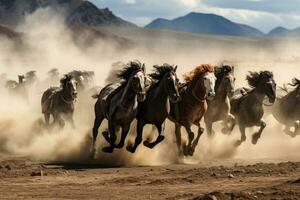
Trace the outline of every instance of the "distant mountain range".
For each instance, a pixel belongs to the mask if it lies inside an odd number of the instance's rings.
[[[66,17],[66,22],[71,25],[77,24],[92,26],[130,26],[134,27],[137,26],[120,18],[116,16],[108,9],[98,9],[95,5],[88,1],[80,0],[0,0],[0,24],[6,24],[4,25],[14,26],[24,21],[25,16],[34,12],[38,9],[41,8],[51,7],[54,10],[58,12],[64,12]]]
[[[167,29],[177,31],[187,32],[192,33],[215,34],[221,35],[244,36],[263,36],[263,33],[257,29],[251,27],[246,25],[240,24],[235,23],[221,16],[216,15],[212,14],[208,14],[196,13],[193,12],[189,14],[172,20],[160,19],[155,20],[146,26],[144,28],[157,29]]]
[[[108,8],[100,9],[91,2],[82,0],[0,0],[0,25],[5,25],[2,27],[14,27],[23,22],[26,15],[30,14],[41,8],[51,7],[53,10],[64,14],[66,23],[70,26],[76,27],[83,26],[87,28],[92,28],[104,26],[110,26],[136,28],[138,27],[134,24],[124,20],[112,13]],[[270,37],[300,37],[300,27],[294,30],[290,30],[280,27],[274,29],[267,34],[265,34],[259,30],[250,26],[233,22],[221,16],[213,14],[206,14],[193,12],[181,17],[170,20],[159,18],[144,27],[148,29],[165,29],[183,32],[202,34],[227,35],[232,36],[240,36],[261,37],[265,36]],[[0,29],[0,34],[2,30],[7,33],[7,28]]]
[[[285,29],[280,27],[273,30],[269,33],[265,34],[259,30],[250,26],[233,22],[221,16],[213,14],[209,14],[197,13],[193,12],[181,17],[179,17],[172,20],[162,19],[160,18],[153,21],[149,24],[145,26],[145,28],[152,29],[165,29],[184,32],[193,33],[224,35],[237,36],[254,36],[258,37],[265,36],[279,37],[296,36],[300,36],[300,28],[292,30]]]

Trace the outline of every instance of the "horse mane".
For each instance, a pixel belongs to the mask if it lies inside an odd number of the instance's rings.
[[[143,70],[143,66],[141,62],[137,60],[133,61],[132,61],[127,64],[117,75],[118,78],[127,82],[129,80],[133,73],[134,73],[139,70]]]
[[[60,81],[62,87],[64,87],[66,83],[70,81],[72,78],[73,80],[73,76],[68,74],[66,74]]]
[[[260,84],[262,80],[267,78],[271,78],[273,77],[273,73],[269,71],[261,71],[259,72],[249,72],[249,73],[246,78],[247,81],[249,86],[253,88],[255,88]]]
[[[295,77],[292,81],[292,83],[288,84],[291,86],[296,88],[297,90],[300,86],[300,80],[296,78]]]
[[[221,67],[215,67],[215,75],[217,79],[216,80],[215,89],[217,89],[220,85],[223,78],[224,77],[231,73],[233,73],[234,68],[228,65],[224,65]]]
[[[154,80],[159,81],[166,75],[164,74],[166,74],[170,72],[175,71],[175,68],[171,65],[165,63],[161,66],[156,65],[152,67],[154,67],[154,72],[148,75]]]
[[[184,75],[184,78],[186,82],[191,82],[198,79],[200,76],[207,72],[214,72],[214,66],[213,66],[209,64],[204,64],[197,66],[195,69],[188,73]]]

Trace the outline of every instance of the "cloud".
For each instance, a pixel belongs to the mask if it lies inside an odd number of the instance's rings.
[[[283,26],[287,28],[295,28],[300,26],[300,5],[299,0],[234,0],[157,0],[92,0],[100,7],[109,7],[113,12],[127,20],[131,21],[141,26],[144,26],[152,20],[158,18],[163,18],[172,19],[187,14],[192,11],[197,12],[212,13],[221,15],[235,22],[253,26],[265,32],[266,32],[278,26]]]

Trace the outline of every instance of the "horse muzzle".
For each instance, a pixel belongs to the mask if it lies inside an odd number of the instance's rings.
[[[215,96],[215,92],[208,92],[207,96],[207,100],[211,101],[212,100],[213,100]]]

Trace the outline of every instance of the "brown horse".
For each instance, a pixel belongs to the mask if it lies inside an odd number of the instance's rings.
[[[293,87],[294,87],[292,91],[288,92],[288,90],[285,96],[277,98],[273,107],[272,106],[272,111],[273,115],[277,121],[284,125],[284,132],[292,137],[294,137],[299,134],[300,120],[300,80],[296,78],[294,78],[291,84],[288,84]],[[290,128],[294,128],[293,132]]]
[[[197,67],[191,72],[184,77],[186,82],[180,91],[181,101],[175,104],[171,104],[171,108],[170,112],[169,119],[175,123],[175,131],[179,155],[192,156],[194,152],[200,138],[204,130],[200,125],[200,121],[206,112],[207,108],[207,104],[206,100],[212,100],[215,95],[215,84],[216,78],[214,74],[214,67],[208,64],[204,64]],[[181,140],[181,129],[182,125],[185,128],[188,134],[188,145],[182,147]],[[194,134],[191,128],[195,124],[198,128],[198,134],[196,139],[194,141]]]

